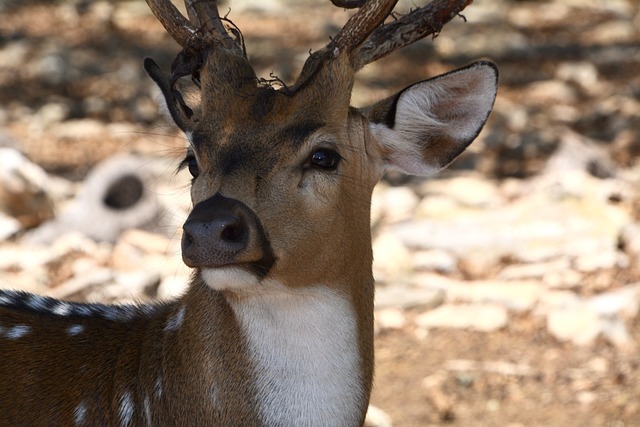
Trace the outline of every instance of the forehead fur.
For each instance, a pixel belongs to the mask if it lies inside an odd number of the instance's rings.
[[[222,51],[209,54],[200,72],[201,86],[201,122],[218,121],[224,129],[234,122],[239,123],[246,119],[245,125],[274,121],[299,120],[303,118],[312,118],[316,121],[332,122],[338,120],[344,120],[348,111],[351,91],[353,83],[354,72],[346,56],[335,58],[331,61],[322,61],[304,84],[294,88],[284,87],[277,90],[259,82],[249,62],[244,58],[229,52]]]

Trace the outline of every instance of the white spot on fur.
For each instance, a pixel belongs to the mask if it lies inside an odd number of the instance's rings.
[[[145,396],[144,401],[144,409],[147,426],[151,426],[152,424],[151,407],[150,400],[149,396]]]
[[[353,308],[346,298],[324,287],[296,290],[272,283],[263,283],[259,291],[253,296],[232,303],[249,344],[258,375],[255,386],[259,392],[260,415],[265,425],[292,426],[323,426],[356,425],[359,420],[364,393],[361,386],[360,365],[357,343],[356,315]]]
[[[65,316],[69,315],[72,312],[73,306],[67,302],[61,301],[55,305],[51,311],[55,314],[61,316]]]
[[[30,333],[32,329],[31,326],[25,325],[16,325],[6,329],[4,333],[5,338],[10,339],[17,339],[21,338]]]
[[[155,395],[157,399],[161,399],[163,393],[162,382],[162,376],[161,378],[160,376],[156,378],[155,385]]]
[[[134,403],[130,392],[126,391],[120,398],[119,407],[119,413],[120,421],[121,425],[125,427],[130,426],[134,415],[135,409]]]
[[[13,304],[15,300],[14,297],[14,295],[9,293],[5,293],[7,294],[1,294],[0,297],[0,304],[4,305]]]
[[[86,406],[84,403],[80,403],[80,404],[76,406],[73,413],[75,426],[79,427],[83,425],[85,421],[87,410]]]
[[[184,320],[186,310],[186,306],[181,306],[177,312],[173,316],[169,318],[165,327],[165,331],[174,331],[180,328]]]
[[[83,325],[75,324],[73,325],[72,325],[67,328],[67,332],[69,336],[75,336],[83,332],[84,332],[85,328]]]
[[[28,300],[27,298],[26,304],[35,310],[42,310],[46,309],[46,301],[45,297],[44,297],[37,295],[29,295]]]

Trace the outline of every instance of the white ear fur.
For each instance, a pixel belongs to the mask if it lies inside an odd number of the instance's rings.
[[[485,123],[492,108],[497,92],[497,68],[492,63],[480,62],[458,70],[413,85],[407,88],[396,97],[395,108],[389,108],[390,114],[394,115],[382,123],[370,123],[371,131],[386,153],[387,165],[407,173],[418,175],[428,175],[438,171],[447,165],[465,149],[476,137]]]

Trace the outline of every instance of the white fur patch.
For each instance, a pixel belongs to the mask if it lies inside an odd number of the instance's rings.
[[[87,409],[85,404],[83,402],[79,404],[78,404],[74,410],[74,424],[78,427],[84,425],[86,418]]]
[[[173,316],[169,318],[165,327],[165,331],[174,331],[180,328],[184,320],[186,310],[186,306],[182,305],[179,309]]]
[[[249,344],[258,375],[255,385],[259,396],[259,413],[265,425],[274,426],[350,426],[358,423],[363,395],[357,339],[356,314],[348,300],[323,286],[297,290],[288,288],[280,284],[265,281],[256,295],[232,304]]]
[[[51,311],[55,314],[61,316],[65,316],[69,315],[72,311],[72,305],[68,303],[63,301],[59,301],[52,309]]]
[[[162,381],[162,377],[158,376],[160,377],[157,377],[155,382],[154,387],[155,396],[158,400],[162,398],[163,390]]]
[[[150,400],[149,396],[145,396],[144,401],[144,409],[146,422],[147,426],[151,427],[152,425],[152,420],[151,407]]]
[[[236,267],[223,267],[219,268],[205,268],[201,270],[201,277],[206,284],[213,289],[221,291],[226,290],[247,290],[260,285],[259,279],[253,274],[243,269]]]
[[[83,325],[75,324],[70,326],[67,329],[67,334],[70,336],[75,336],[83,332],[84,332],[85,328]]]
[[[120,422],[123,427],[130,426],[133,419],[135,408],[131,393],[128,391],[121,396],[119,404],[119,412]]]
[[[25,325],[16,325],[9,328],[4,331],[5,338],[10,339],[17,339],[21,338],[30,333],[32,329],[31,326]]]

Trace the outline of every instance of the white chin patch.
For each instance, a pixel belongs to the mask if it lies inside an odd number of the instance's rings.
[[[231,267],[211,268],[205,268],[201,270],[201,278],[207,285],[213,289],[221,291],[228,290],[245,290],[259,285],[260,283],[259,279],[254,275],[241,268],[229,266]]]

